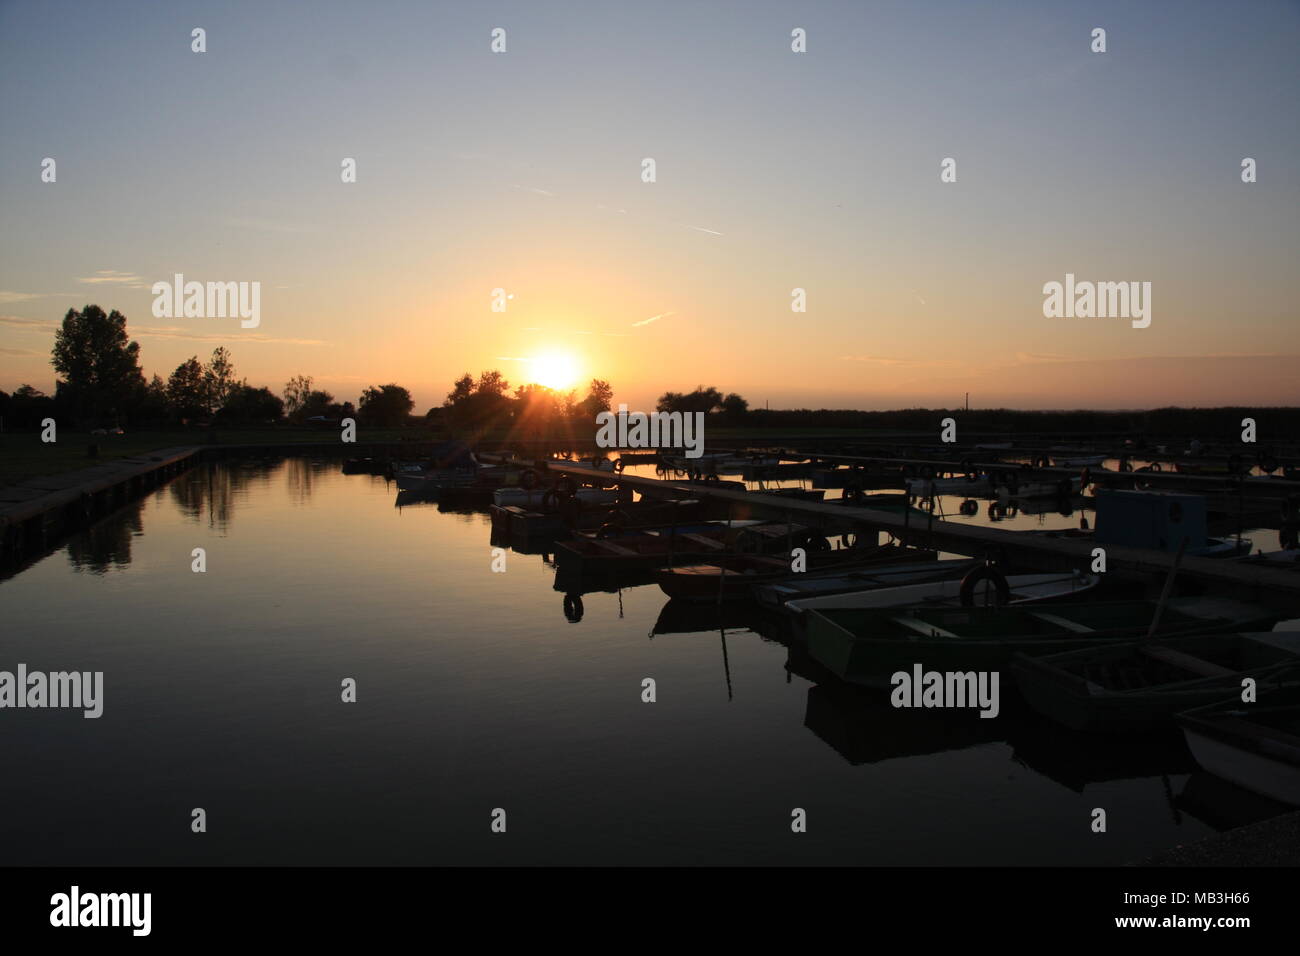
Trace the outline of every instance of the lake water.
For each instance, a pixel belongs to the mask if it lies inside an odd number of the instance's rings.
[[[435,505],[395,508],[395,487],[374,476],[344,476],[337,462],[293,460],[200,465],[0,584],[1,669],[104,671],[104,716],[85,720],[77,710],[0,711],[5,783],[0,790],[0,850],[5,864],[978,864],[1119,864],[1279,811],[1198,772],[1177,734],[1148,741],[1098,741],[1059,732],[1005,694],[1000,718],[890,708],[885,696],[823,680],[799,654],[734,620],[702,620],[697,631],[652,634],[667,599],[655,585],[585,595],[582,620],[567,620],[551,567],[541,555],[508,554],[506,573],[492,573],[488,515],[440,512]],[[1020,515],[1001,524],[1013,528],[1078,526],[1077,514]],[[807,811],[807,833],[791,833],[792,809]],[[191,810],[206,810],[207,833],[191,833]],[[1107,810],[1108,833],[1091,832],[1091,813]],[[357,703],[340,701],[343,679],[356,680]],[[206,549],[207,573],[192,572],[192,550]],[[490,832],[495,808],[506,810],[507,833]],[[657,702],[640,699],[646,677],[657,681]]]

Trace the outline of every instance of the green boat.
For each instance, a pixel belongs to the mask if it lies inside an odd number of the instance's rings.
[[[1132,641],[1148,631],[1158,605],[1154,600],[1056,605],[1044,609],[1031,606],[973,607],[923,607],[884,609],[830,609],[808,612],[807,630],[810,655],[842,679],[871,686],[888,686],[890,675],[919,663],[928,669],[992,671],[1004,669],[1015,653],[1040,655],[1092,648],[1100,641]],[[1271,626],[1275,619],[1254,606],[1226,599],[1181,598],[1168,601],[1161,618],[1161,636],[1236,629],[1255,630]]]
[[[1148,642],[1127,642],[1043,657],[1016,656],[1010,667],[1020,693],[1037,712],[1075,730],[1095,732],[1127,732],[1153,730],[1171,725],[1179,712],[1239,696],[1244,678],[1260,679],[1284,667],[1300,663],[1300,632],[1206,634]]]

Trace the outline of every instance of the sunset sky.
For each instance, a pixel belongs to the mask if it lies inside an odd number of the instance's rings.
[[[497,367],[515,384],[561,371],[612,381],[616,400],[641,408],[662,392],[711,385],[775,407],[954,405],[1032,407],[1300,404],[1300,124],[1300,6],[1295,3],[1092,3],[1081,13],[1062,3],[866,3],[662,2],[643,3],[515,2],[0,3],[0,389],[27,382],[53,392],[52,331],[66,309],[92,302],[126,314],[148,376],[225,344],[241,376],[277,391],[298,372],[352,402],[367,385],[395,382],[411,389],[420,412],[441,401],[458,374]],[[1152,283],[1152,325],[1139,330],[1123,319],[1044,318],[1042,286],[1069,273],[1081,279]],[[179,273],[198,281],[260,281],[261,326],[242,330],[237,319],[153,317],[150,285]],[[1242,157],[1258,161],[1258,183],[1241,183]],[[790,52],[792,28],[807,29],[808,53]],[[1106,28],[1108,52],[1090,53],[1092,28]],[[492,28],[507,30],[507,53],[489,51]],[[807,289],[807,314],[790,312],[793,288]],[[956,158],[957,183],[939,182],[943,158]],[[343,158],[357,159],[357,183],[339,181]],[[191,53],[192,28],[207,30],[207,53]],[[657,183],[641,182],[642,158],[656,159]],[[504,314],[490,310],[496,287],[512,295]],[[57,183],[41,182],[43,158],[57,160]]]

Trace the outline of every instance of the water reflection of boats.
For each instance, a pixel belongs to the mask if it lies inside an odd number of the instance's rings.
[[[1234,829],[1274,817],[1292,810],[1291,806],[1239,787],[1204,770],[1198,768],[1193,770],[1174,802],[1176,807],[1219,831]]]
[[[900,709],[892,707],[887,691],[872,691],[833,682],[811,686],[806,695],[805,726],[849,763],[857,765],[964,749],[1005,739],[1006,725],[1003,718],[991,719],[981,718],[976,710],[956,711],[949,709]]]
[[[713,604],[675,600],[669,600],[663,605],[651,633],[657,635],[712,632],[743,629],[753,631],[767,640],[784,643],[791,638],[785,622],[779,617],[747,604],[732,602]]]

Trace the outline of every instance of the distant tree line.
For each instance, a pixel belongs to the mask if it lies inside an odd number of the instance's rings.
[[[6,430],[37,428],[45,417],[89,428],[171,424],[260,424],[280,422],[334,421],[353,416],[363,423],[381,426],[406,425],[414,405],[408,390],[395,384],[367,387],[355,407],[350,402],[336,403],[329,392],[314,389],[312,378],[300,375],[286,383],[282,399],[266,387],[255,387],[237,376],[231,353],[224,346],[215,349],[206,363],[193,356],[180,364],[165,380],[156,374],[147,383],[139,363],[140,346],[128,337],[125,316],[115,310],[108,313],[95,304],[79,310],[69,309],[56,333],[51,362],[59,376],[53,397],[26,383],[10,394],[0,391],[0,419]]]

